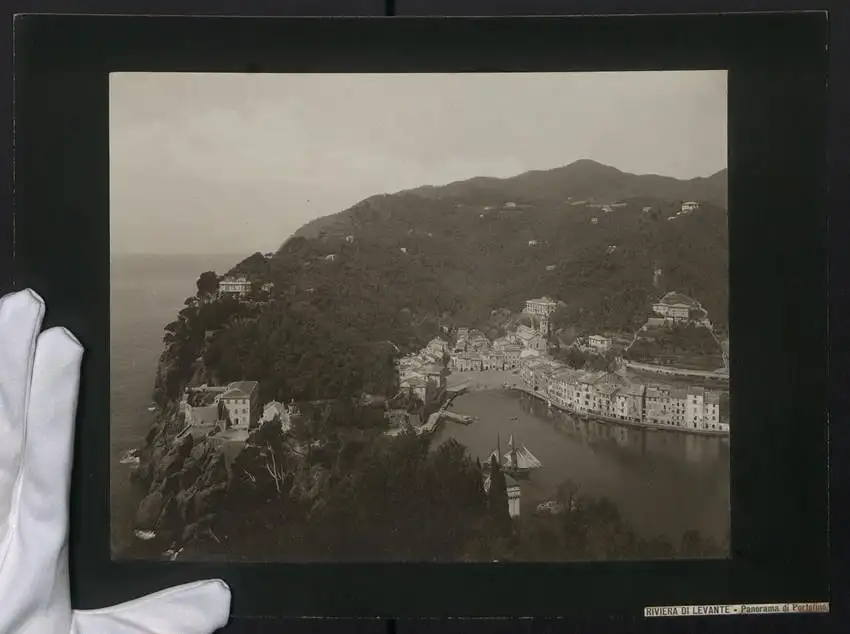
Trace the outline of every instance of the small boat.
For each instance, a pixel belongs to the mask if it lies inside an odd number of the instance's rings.
[[[141,530],[135,530],[134,535],[139,539],[143,541],[148,541],[155,538],[157,534],[153,531]]]
[[[123,453],[119,461],[121,465],[140,465],[140,453],[139,449],[131,449]]]

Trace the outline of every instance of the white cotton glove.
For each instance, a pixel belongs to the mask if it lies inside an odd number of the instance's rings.
[[[230,590],[223,581],[211,580],[180,586],[110,608],[86,611],[71,610],[68,568],[68,503],[82,346],[65,328],[52,328],[40,333],[45,305],[37,294],[27,290],[0,297],[0,634],[207,634],[225,625],[230,609]]]

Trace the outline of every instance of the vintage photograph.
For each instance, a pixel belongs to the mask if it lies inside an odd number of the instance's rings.
[[[554,562],[728,557],[730,548],[729,389],[726,71],[570,73],[298,74],[118,73],[110,75],[111,375],[110,549],[115,560],[263,562]]]

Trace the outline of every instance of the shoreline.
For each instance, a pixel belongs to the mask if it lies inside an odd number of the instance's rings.
[[[675,427],[668,425],[637,421],[632,421],[613,418],[598,414],[579,413],[558,405],[542,395],[531,391],[526,388],[516,386],[508,389],[523,393],[536,398],[546,403],[552,408],[580,419],[587,419],[610,424],[657,431],[670,431],[693,435],[712,437],[726,438],[730,437],[730,432],[721,430],[705,430],[690,428]]]
[[[545,395],[530,390],[521,385],[520,377],[511,371],[497,370],[496,371],[460,372],[449,375],[464,379],[457,383],[468,382],[467,391],[503,390],[520,392],[536,398],[550,405],[554,409],[579,419],[586,419],[620,426],[658,431],[670,431],[687,434],[708,437],[729,438],[731,431],[692,429],[639,421],[631,421],[607,417],[603,415],[580,413],[563,407],[553,402]]]

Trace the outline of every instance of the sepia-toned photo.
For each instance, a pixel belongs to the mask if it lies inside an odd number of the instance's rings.
[[[119,73],[110,75],[111,377],[110,545],[113,559],[249,562],[554,562],[728,557],[730,533],[729,390],[726,71],[649,71],[592,73],[300,74]]]

